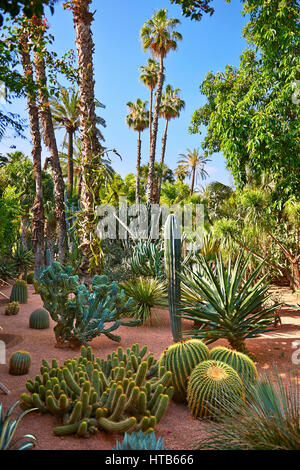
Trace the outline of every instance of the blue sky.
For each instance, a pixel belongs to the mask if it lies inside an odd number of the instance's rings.
[[[192,149],[200,147],[202,136],[189,134],[188,129],[194,110],[205,103],[205,97],[200,94],[199,87],[208,71],[222,71],[227,64],[238,65],[240,54],[247,44],[241,36],[243,27],[247,20],[241,16],[242,5],[239,0],[234,0],[229,4],[222,0],[214,0],[215,14],[211,16],[205,16],[199,23],[181,16],[181,8],[171,4],[169,0],[112,0],[105,2],[94,0],[92,4],[92,11],[96,10],[95,20],[92,25],[95,45],[94,64],[96,85],[95,90],[97,98],[106,105],[106,109],[99,111],[108,124],[103,131],[105,138],[105,145],[109,148],[116,148],[122,157],[122,161],[114,158],[114,169],[123,176],[135,171],[137,134],[126,127],[125,120],[127,112],[126,103],[138,99],[149,100],[149,91],[139,80],[140,73],[139,66],[145,65],[150,55],[143,52],[139,34],[141,28],[157,9],[167,7],[170,16],[180,19],[181,25],[177,28],[183,37],[183,41],[179,42],[177,51],[169,54],[165,61],[166,83],[181,89],[181,98],[185,100],[186,106],[179,119],[170,121],[166,153],[166,164],[174,170],[180,153],[185,153],[188,148]],[[54,49],[59,55],[76,46],[74,40],[75,36],[71,12],[63,10],[62,5],[57,4],[54,15],[47,16],[51,32],[55,38]],[[214,154],[208,166],[209,177],[204,183],[217,180],[227,184],[232,184],[232,177],[226,169],[223,154]],[[0,153],[7,153],[11,144],[15,145],[18,149],[30,156],[31,148],[29,131],[28,140],[12,139],[10,134],[0,142]],[[9,109],[26,117],[26,100],[17,100]],[[142,136],[142,164],[148,161],[148,130]],[[160,158],[161,140],[164,124],[161,119],[157,144],[157,158]],[[47,150],[43,151],[43,158],[47,157]],[[60,133],[57,140],[61,143],[62,137]]]

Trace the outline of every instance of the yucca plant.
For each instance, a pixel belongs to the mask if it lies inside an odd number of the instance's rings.
[[[16,275],[16,271],[12,263],[2,262],[0,262],[0,279],[5,281],[15,278]]]
[[[248,353],[245,343],[245,339],[256,337],[263,333],[274,329],[273,323],[274,319],[272,313],[279,308],[280,304],[276,304],[266,307],[265,302],[271,296],[267,294],[269,283],[265,281],[266,275],[257,280],[261,270],[263,262],[257,267],[249,278],[245,280],[245,274],[249,261],[249,257],[244,259],[241,252],[233,266],[230,258],[226,267],[220,254],[216,260],[215,270],[202,256],[202,267],[201,272],[187,270],[188,275],[181,275],[183,285],[189,288],[190,295],[182,299],[182,314],[184,318],[192,320],[200,325],[199,329],[190,330],[183,333],[203,340],[208,344],[225,337],[233,349],[241,352]]]
[[[23,438],[14,441],[12,440],[16,430],[22,418],[31,411],[36,410],[36,408],[29,409],[23,412],[15,419],[11,420],[11,416],[15,407],[18,405],[19,401],[17,401],[9,408],[5,416],[3,417],[2,403],[0,403],[0,450],[26,450],[30,448],[35,446],[36,437],[32,434],[27,434],[23,436]],[[30,439],[20,443],[20,440],[25,438]]]
[[[300,450],[300,393],[297,378],[291,374],[283,379],[276,370],[272,374],[265,372],[260,376],[260,380],[257,386],[247,388],[247,401],[234,404],[236,408],[229,413],[220,415],[220,419],[216,422],[212,422],[207,430],[208,436],[196,445],[198,449],[230,450]]]
[[[120,286],[128,297],[132,297],[134,301],[131,315],[136,319],[140,319],[143,324],[150,322],[150,326],[152,323],[152,314],[151,309],[154,307],[165,307],[168,305],[167,300],[167,290],[165,284],[155,279],[140,277],[123,283]],[[158,318],[154,311],[153,314],[158,321]]]
[[[18,246],[12,256],[12,265],[15,270],[18,274],[20,274],[24,273],[26,278],[27,278],[27,274],[30,269],[33,268],[35,259],[34,253],[30,250],[27,250],[19,246]]]

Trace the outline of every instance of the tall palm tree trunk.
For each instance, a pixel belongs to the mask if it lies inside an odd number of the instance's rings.
[[[167,118],[166,121],[164,133],[162,140],[162,147],[160,163],[161,170],[162,172],[164,162],[166,146],[167,139],[168,125],[169,121]],[[158,184],[157,182],[158,187],[157,192],[157,198],[156,202],[158,205],[160,201],[161,189],[162,179],[162,175],[160,175],[158,179]]]
[[[159,115],[163,84],[164,80],[164,71],[163,58],[161,55],[160,60],[160,68],[158,76],[155,105],[153,119],[152,128],[151,143],[149,161],[149,169],[147,189],[147,203],[151,203],[155,202],[153,198],[154,176],[154,168],[155,160],[156,146],[158,127],[158,123]]]
[[[138,134],[137,147],[137,156],[136,175],[136,204],[139,204],[140,202],[140,176],[141,156],[141,140],[140,135],[141,137],[141,133],[139,130]]]
[[[153,88],[151,88],[150,91],[150,102],[149,119],[149,153],[151,148],[152,132],[152,118],[153,100]]]
[[[42,178],[41,155],[42,151],[40,130],[38,108],[36,100],[35,92],[27,91],[27,102],[29,117],[30,130],[32,141],[32,153],[34,174],[36,193],[34,203],[32,209],[33,220],[32,221],[32,236],[35,255],[35,265],[34,270],[36,279],[39,279],[41,271],[44,265],[44,233],[45,221],[43,201]],[[29,79],[33,80],[33,67],[31,61],[28,45],[28,35],[24,32],[20,38],[20,48],[21,60],[25,76]]]
[[[195,169],[193,166],[192,171],[192,178],[190,192],[191,197],[193,195],[195,180],[196,167]]]
[[[98,169],[101,161],[101,154],[103,150],[97,137],[95,104],[93,59],[94,45],[92,37],[91,24],[93,20],[93,15],[89,10],[89,6],[92,0],[73,0],[73,19],[76,37],[75,38],[78,58],[79,74],[80,117],[82,151],[82,158],[81,203],[81,209],[82,217],[80,238],[81,236],[81,249],[84,257],[84,261],[81,266],[81,271],[86,274],[91,256],[90,241],[90,235],[95,232],[94,211],[94,199],[91,190],[92,187],[97,192],[93,184],[94,175],[93,170]]]
[[[68,200],[72,200],[71,199],[73,195],[74,177],[73,151],[73,140],[74,132],[71,130],[67,130],[68,136]]]

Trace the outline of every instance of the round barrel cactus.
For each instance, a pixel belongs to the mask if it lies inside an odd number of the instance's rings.
[[[29,321],[29,327],[33,329],[46,329],[50,327],[50,322],[49,313],[44,309],[39,308],[41,309],[37,309],[31,313]]]
[[[19,302],[14,301],[9,303],[5,310],[5,315],[9,316],[13,315],[17,315],[18,314],[20,309]]]
[[[29,352],[23,351],[15,351],[17,352],[13,353],[10,359],[9,366],[9,373],[12,375],[23,375],[28,373],[31,363],[31,356]]]
[[[220,361],[208,360],[197,365],[192,372],[188,383],[187,394],[187,400],[189,409],[195,417],[216,417],[220,411],[227,412],[233,404],[244,396],[243,384],[237,372],[230,366]]]
[[[231,366],[238,374],[242,380],[245,386],[257,383],[258,373],[256,367],[253,361],[246,354],[221,346],[217,346],[210,351],[210,359],[223,362]]]
[[[180,341],[169,346],[162,354],[158,365],[163,367],[172,372],[172,381],[174,388],[174,392],[173,399],[176,401],[185,401],[186,397],[187,384],[189,376],[196,365],[209,359],[209,348],[201,341],[196,339],[192,339],[187,341]]]
[[[23,280],[17,280],[13,286],[11,293],[10,300],[10,302],[16,301],[23,304],[27,303],[28,298],[28,294],[27,283]]]

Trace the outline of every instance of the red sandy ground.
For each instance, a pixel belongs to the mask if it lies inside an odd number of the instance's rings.
[[[80,355],[78,351],[56,349],[52,321],[50,330],[33,330],[28,327],[30,313],[35,309],[43,305],[39,295],[34,294],[33,288],[29,285],[29,299],[27,304],[20,306],[20,313],[16,316],[5,316],[4,311],[8,301],[0,296],[0,325],[3,329],[0,333],[0,339],[6,341],[7,347],[7,363],[11,354],[18,349],[29,351],[32,357],[32,364],[28,376],[13,376],[9,374],[7,365],[0,365],[0,381],[9,388],[12,393],[5,395],[0,389],[0,401],[3,405],[5,411],[14,402],[19,399],[21,393],[26,392],[25,383],[28,378],[33,378],[40,373],[41,359],[45,358],[50,361],[55,356],[61,365],[64,360]],[[291,357],[295,350],[292,346],[293,341],[300,340],[300,312],[284,307],[281,311],[282,324],[274,331],[260,338],[247,340],[247,347],[254,355],[257,360],[257,366],[259,370],[271,368],[275,365],[284,374],[293,368]],[[62,438],[53,435],[52,430],[58,423],[54,417],[50,415],[40,416],[34,413],[30,413],[22,420],[15,437],[21,436],[29,432],[34,434],[38,440],[36,449],[43,450],[58,450],[62,449],[75,450],[109,450],[114,446],[117,439],[121,440],[121,436],[99,432],[87,439],[70,436]],[[204,436],[206,424],[192,417],[186,405],[172,402],[165,416],[156,428],[156,435],[163,437],[166,449],[185,450],[192,449],[200,438]],[[160,323],[151,327],[143,326],[131,328],[127,327],[119,327],[118,332],[122,339],[120,345],[126,348],[137,342],[142,346],[146,344],[158,359],[163,350],[172,343],[172,339],[167,312],[159,309]],[[105,357],[117,348],[118,344],[102,336],[92,341],[93,351],[97,357]],[[295,304],[300,302],[299,296],[294,295],[287,289],[279,288],[284,301],[290,304]],[[11,287],[0,287],[3,293],[9,296]],[[183,324],[183,330],[190,329],[191,323],[186,320]],[[220,340],[212,346],[218,344],[228,346],[225,341]],[[300,367],[296,366],[296,376],[300,377]],[[11,337],[4,335],[18,335]]]

